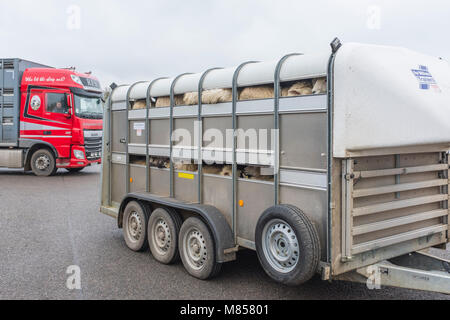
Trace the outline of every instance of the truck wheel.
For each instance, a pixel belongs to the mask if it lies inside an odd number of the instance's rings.
[[[83,167],[81,168],[66,168],[66,170],[70,173],[76,173],[80,172],[85,168]]]
[[[220,272],[221,264],[216,262],[216,256],[214,242],[213,238],[209,229],[201,220],[195,217],[191,217],[186,220],[181,227],[179,239],[180,256],[184,266],[188,273],[194,277],[202,280],[206,280],[215,276]]]
[[[318,234],[314,226],[308,218],[301,210],[296,207],[288,205],[280,205],[267,209],[262,215],[258,221],[255,234],[257,255],[262,267],[269,276],[276,281],[291,286],[299,285],[309,280],[313,277],[319,266],[320,252],[320,244]]]
[[[33,172],[36,176],[50,176],[55,174],[57,170],[55,157],[54,157],[53,153],[46,149],[41,149],[34,152],[31,158],[30,164]]]
[[[147,230],[148,214],[145,208],[135,201],[131,201],[126,207],[124,211],[123,218],[123,232],[125,241],[127,245],[130,249],[134,251],[139,252],[147,250],[148,246],[147,237]]]
[[[154,258],[158,261],[164,264],[171,264],[175,262],[179,259],[178,242],[178,238],[182,222],[180,216],[172,210],[168,209],[158,208],[152,212],[149,220],[147,233],[150,250]]]

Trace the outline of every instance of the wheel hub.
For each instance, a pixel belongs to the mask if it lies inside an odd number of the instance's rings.
[[[202,269],[207,259],[208,254],[205,240],[201,232],[195,229],[194,229],[187,233],[184,243],[185,247],[185,250],[187,254],[188,262],[192,268],[197,270]]]
[[[128,233],[129,233],[132,240],[137,241],[140,239],[142,231],[142,222],[140,217],[138,213],[136,212],[132,212],[129,217],[128,220]]]
[[[46,155],[40,155],[35,161],[35,166],[40,170],[44,170],[48,168],[50,164],[50,160],[48,156]]]
[[[160,254],[164,254],[167,253],[170,248],[171,244],[171,237],[172,239],[171,232],[169,226],[165,220],[161,219],[158,219],[154,225],[153,230],[153,237],[156,248],[159,252]]]
[[[268,261],[274,269],[282,273],[288,273],[296,267],[298,263],[300,254],[299,249],[299,242],[292,228],[284,221],[276,219],[269,222],[264,229],[263,234],[263,249]]]

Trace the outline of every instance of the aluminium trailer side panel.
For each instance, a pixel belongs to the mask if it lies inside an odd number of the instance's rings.
[[[18,145],[20,126],[19,122],[20,118],[19,114],[20,110],[20,103],[21,99],[20,88],[23,72],[28,68],[49,68],[48,66],[21,59],[13,58],[15,59],[0,59],[0,146],[16,147]]]

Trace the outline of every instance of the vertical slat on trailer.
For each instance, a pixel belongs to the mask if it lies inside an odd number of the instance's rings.
[[[178,80],[183,76],[191,74],[192,73],[183,73],[176,77],[172,82],[170,90],[170,120],[169,127],[170,125],[169,131],[170,163],[170,184],[169,182],[170,190],[170,198],[174,198],[175,194],[174,193],[174,167],[172,155],[173,151],[173,143],[172,138],[174,126],[173,111],[174,106],[175,108],[175,96],[174,92],[175,86]]]
[[[198,201],[199,205],[203,203],[202,181],[203,163],[203,156],[202,152],[203,144],[203,126],[202,107],[203,103],[202,102],[203,87],[204,81],[206,77],[211,71],[221,69],[223,68],[212,68],[205,71],[202,75],[199,82],[198,91],[198,112],[197,119],[199,127],[198,128],[198,134],[197,149],[198,177],[197,185]]]
[[[236,112],[238,97],[238,78],[242,68],[249,64],[255,63],[258,61],[249,61],[243,63],[237,67],[233,75],[232,90],[232,122],[233,136],[232,159],[232,228],[235,244],[237,241],[237,216],[236,218],[237,210],[237,158],[236,154],[237,144],[237,136],[236,132],[237,126],[237,117]]]
[[[342,261],[347,261],[351,259],[352,255],[353,237],[352,233],[353,225],[353,219],[352,215],[353,209],[353,202],[354,172],[354,160],[352,159],[342,160],[342,196],[343,194],[342,203],[342,227],[343,225],[342,234]]]
[[[130,128],[129,115],[129,111],[131,107],[130,99],[130,95],[133,88],[137,85],[143,83],[147,82],[145,81],[139,81],[131,85],[127,92],[126,99],[126,134],[125,133],[126,149],[125,151],[126,155],[126,194],[128,194],[130,189],[130,170],[129,151],[129,132]]]
[[[279,165],[280,157],[280,137],[279,132],[280,124],[279,115],[280,93],[280,75],[281,69],[285,61],[290,57],[294,56],[301,55],[300,53],[294,53],[283,56],[277,64],[274,76],[274,128],[275,136],[273,149],[274,151],[274,199],[275,205],[279,205],[279,187],[280,163]]]
[[[150,158],[149,152],[150,138],[150,127],[149,110],[151,106],[151,90],[156,82],[163,79],[167,79],[166,77],[162,77],[156,79],[151,82],[150,83],[147,89],[146,98],[146,122],[145,120],[146,128],[146,192],[150,192],[150,166],[149,162]]]

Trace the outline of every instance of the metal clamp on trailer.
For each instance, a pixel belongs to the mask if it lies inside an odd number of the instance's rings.
[[[102,211],[116,217],[129,249],[137,251],[149,248],[155,259],[168,265],[180,258],[189,274],[203,280],[218,274],[221,263],[235,259],[238,248],[256,249],[261,265],[270,277],[283,284],[297,285],[309,280],[315,273],[321,273],[324,280],[366,281],[372,279],[370,270],[380,270],[381,284],[444,292],[448,292],[448,261],[438,258],[430,248],[443,247],[448,243],[449,209],[449,161],[447,152],[450,147],[449,108],[450,66],[445,61],[400,48],[349,43],[343,44],[337,39],[332,42],[332,51],[316,54],[291,54],[271,62],[246,62],[235,68],[213,68],[197,74],[189,74],[116,88],[111,95],[109,127],[105,126],[111,149],[111,162],[103,168]],[[434,84],[422,85],[417,68],[430,74]],[[171,139],[177,129],[195,138]],[[131,101],[145,101],[145,110],[131,107]],[[259,139],[256,145],[249,143],[253,133]],[[414,135],[408,128],[414,126]]]

